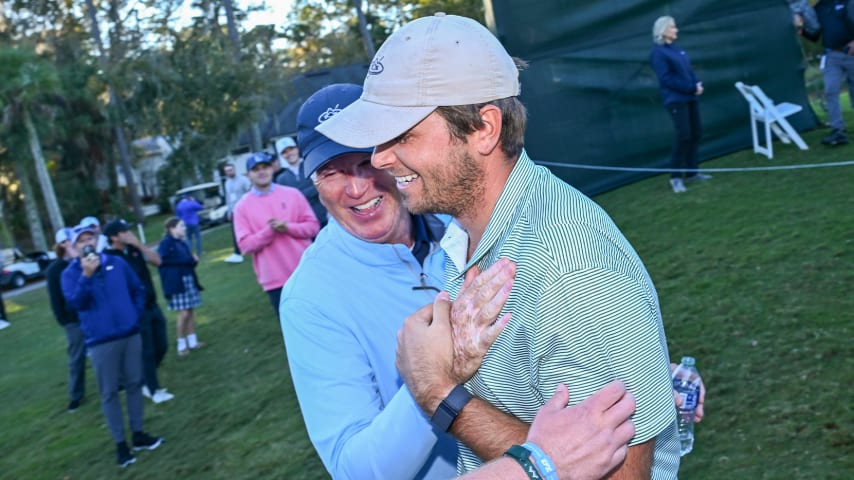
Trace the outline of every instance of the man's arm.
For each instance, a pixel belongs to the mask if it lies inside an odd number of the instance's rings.
[[[614,382],[581,404],[567,408],[569,393],[564,385],[559,385],[551,399],[542,407],[536,416],[526,439],[541,449],[554,464],[558,478],[571,478],[575,480],[598,479],[621,463],[626,456],[628,440],[634,435],[634,428],[629,418],[634,409],[633,399],[619,382]],[[612,425],[616,425],[615,430],[600,429],[587,439],[607,439],[612,445],[598,451],[614,452],[611,456],[602,455],[592,458],[578,455],[582,452],[576,446],[580,437],[586,436],[577,429],[590,415],[602,407],[593,403],[601,400],[604,405],[611,404],[604,419]],[[528,478],[520,463],[508,457],[498,457],[493,461],[462,478],[468,480],[523,480]],[[579,411],[592,408],[593,412]]]
[[[289,219],[281,219],[285,225],[285,229],[284,233],[296,238],[310,239],[316,237],[320,228],[320,224],[305,196],[293,187],[289,199],[293,208],[293,217]]]
[[[79,259],[80,266],[73,269],[71,265],[64,270],[61,277],[62,292],[68,305],[74,310],[78,312],[88,309],[92,300],[92,276],[100,265],[100,257],[97,255],[89,255]]]
[[[653,68],[657,75],[660,82],[669,89],[688,95],[694,94],[697,89],[696,82],[691,78],[678,74],[671,69],[669,63],[669,59],[662,53],[658,50],[653,50],[651,57],[651,63]]]
[[[272,242],[275,237],[276,232],[269,224],[265,224],[256,231],[252,227],[248,215],[244,210],[247,208],[246,203],[242,202],[237,205],[234,213],[233,226],[239,249],[245,254],[252,254],[261,250]]]
[[[793,15],[793,23],[798,31],[798,33],[812,41],[816,40],[820,37],[821,31],[821,26],[818,20],[817,15],[814,9],[807,0],[799,0],[793,1],[789,0],[789,7]]]
[[[433,415],[444,397],[459,383],[468,379],[479,366],[485,352],[503,328],[500,320],[493,324],[509,294],[516,266],[502,259],[475,279],[469,273],[459,296],[452,306],[445,292],[439,294],[432,306],[425,307],[408,317],[398,335],[397,366],[419,404],[429,416]],[[574,434],[570,443],[577,469],[591,467],[591,479],[603,476],[616,465],[608,462],[619,451],[625,451],[627,442],[634,433],[634,429],[624,438],[616,433],[625,431],[624,425],[634,408],[634,398],[627,395],[622,383],[612,383],[579,404],[572,417]],[[528,432],[527,424],[474,397],[461,411],[452,424],[451,432],[486,460],[500,457],[511,445],[523,442]],[[463,337],[469,339],[460,345],[458,340]],[[465,356],[467,360],[459,361],[459,355]],[[451,340],[452,330],[456,339]]]
[[[160,266],[162,262],[160,255],[157,251],[148,247],[139,240],[134,233],[129,230],[119,233],[120,238],[123,242],[136,248],[141,252],[147,263],[156,267]]]
[[[281,306],[281,324],[292,378],[308,434],[322,461],[333,478],[358,479],[402,479],[415,477],[429,457],[437,439],[432,427],[404,386],[385,399],[376,376],[389,375],[396,377],[392,368],[372,365],[366,348],[347,325],[347,319],[337,317],[341,310],[327,312],[328,307],[284,296]]]
[[[479,367],[484,355],[509,320],[510,315],[496,320],[512,288],[516,265],[505,259],[501,259],[481,274],[475,266],[467,273],[464,285],[456,301],[452,304],[446,292],[439,293],[433,305],[425,306],[407,319],[398,335],[398,347],[397,366],[420,406],[428,416],[432,416],[442,401],[456,385],[466,382]],[[468,445],[483,459],[498,458],[510,445],[523,442],[528,430],[528,425],[514,417],[499,410],[487,402],[475,397],[468,402],[451,425],[450,433]]]

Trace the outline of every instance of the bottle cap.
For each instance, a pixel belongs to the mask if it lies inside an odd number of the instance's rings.
[[[695,358],[690,356],[683,356],[681,360],[681,364],[687,366],[694,366],[695,364]]]

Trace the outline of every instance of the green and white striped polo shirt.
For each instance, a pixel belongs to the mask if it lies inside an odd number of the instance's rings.
[[[569,386],[571,404],[577,404],[614,379],[621,379],[634,395],[638,406],[632,419],[637,429],[630,446],[656,439],[652,479],[675,479],[679,464],[679,449],[667,347],[656,291],[643,263],[608,215],[596,203],[530,160],[524,151],[511,173],[482,238],[470,261],[466,262],[467,234],[454,222],[441,242],[447,254],[445,284],[453,299],[458,295],[466,269],[475,264],[483,270],[504,256],[518,263],[515,283],[503,313],[512,312],[511,321],[487,353],[481,368],[466,385],[475,395],[526,422],[531,423],[538,410],[553,393],[558,382]],[[458,468],[461,472],[470,471],[482,463],[473,452],[461,444]]]

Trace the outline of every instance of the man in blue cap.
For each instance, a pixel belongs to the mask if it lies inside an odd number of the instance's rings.
[[[407,314],[432,301],[443,287],[444,254],[438,244],[448,219],[429,214],[413,215],[408,212],[391,176],[370,166],[372,148],[351,148],[335,143],[314,130],[317,125],[331,118],[361,95],[361,86],[329,85],[309,98],[298,113],[298,142],[305,157],[305,172],[314,180],[321,200],[329,213],[329,224],[322,230],[281,293],[280,317],[291,373],[309,436],[332,478],[447,479],[456,475],[457,452],[454,439],[421,412],[395,366],[396,336]],[[600,477],[617,463],[626,451],[628,416],[634,406],[621,384],[613,384],[604,394],[591,396],[585,418],[579,418],[575,425],[588,426],[611,413],[609,422],[601,422],[600,436],[576,435],[569,442],[579,461],[601,468]],[[498,270],[486,273],[501,286],[512,277],[513,267],[507,263]],[[487,327],[484,336],[485,347],[500,332],[501,322],[494,328]],[[480,320],[494,321],[493,314]]]
[[[132,433],[132,450],[154,450],[161,444],[162,438],[150,436],[143,431],[142,368],[142,343],[139,331],[139,318],[144,313],[146,293],[145,287],[129,265],[119,257],[95,252],[97,233],[90,226],[82,225],[74,228],[70,242],[80,254],[61,274],[62,292],[69,306],[77,312],[95,372],[104,416],[116,448],[117,464],[123,468],[136,461],[126,441],[123,412],[120,400],[120,384],[124,387],[128,415]]]
[[[253,256],[253,266],[258,282],[267,294],[277,315],[280,295],[282,287],[296,267],[304,251],[321,228],[307,200],[297,189],[273,183],[273,165],[276,160],[266,152],[258,152],[249,156],[246,161],[247,176],[252,184],[251,190],[243,196],[234,208],[233,227],[240,251]]]
[[[95,233],[97,237],[96,251],[100,253],[107,247],[109,243],[107,237],[101,233],[100,222],[98,218],[94,216],[87,216],[80,220],[78,226],[88,227],[92,229]]]

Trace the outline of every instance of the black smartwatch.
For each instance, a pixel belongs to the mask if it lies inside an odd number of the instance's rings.
[[[443,432],[447,432],[458,415],[465,405],[471,400],[472,396],[463,385],[457,385],[440,404],[431,418],[431,421],[436,428]]]

